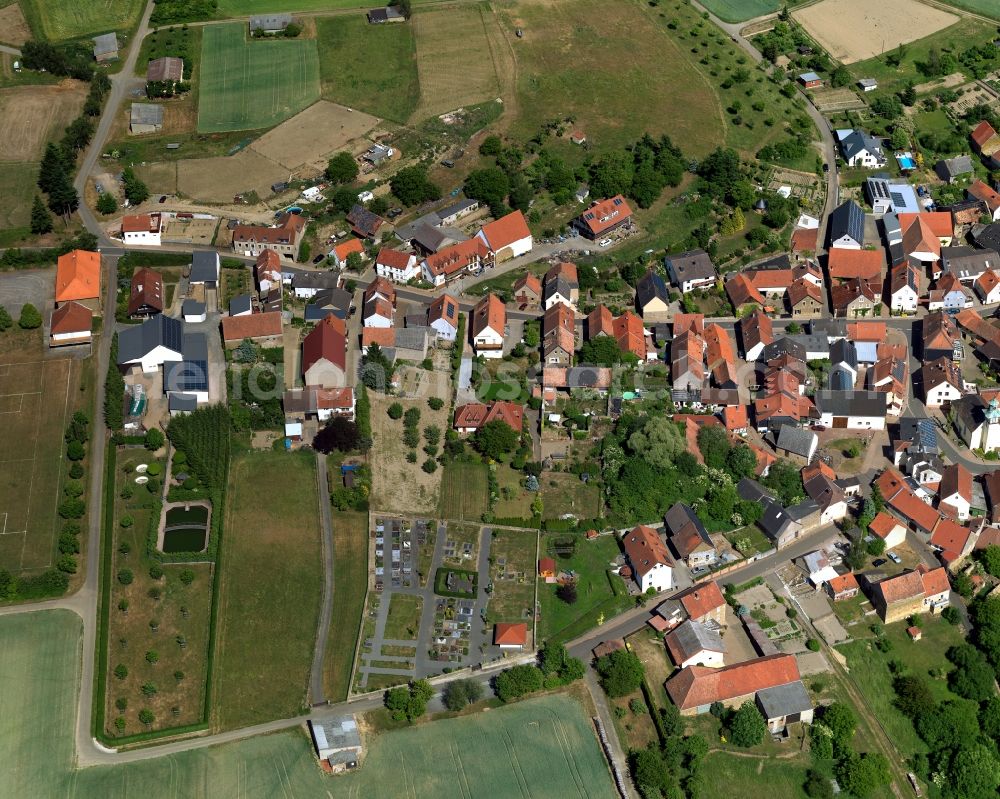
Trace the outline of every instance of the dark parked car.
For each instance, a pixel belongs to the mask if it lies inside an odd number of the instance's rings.
[[[880,558],[873,561],[873,567],[878,568],[886,564],[887,562],[885,558]]]
[[[388,211],[386,215],[389,219],[393,219],[397,217],[402,214],[403,210],[402,208],[393,208]]]
[[[319,254],[313,259],[312,263],[314,264],[318,264],[324,260],[327,256],[324,254]]]
[[[159,199],[158,202],[162,204],[163,202],[164,204],[167,198],[167,196],[166,195],[162,195]]]

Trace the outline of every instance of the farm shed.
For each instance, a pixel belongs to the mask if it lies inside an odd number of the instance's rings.
[[[130,123],[129,127],[130,133],[137,135],[155,133],[162,131],[163,121],[163,109],[160,105],[145,103],[132,103],[130,114]]]
[[[277,33],[286,29],[293,21],[292,14],[275,14],[252,16],[249,21],[249,28],[251,33],[258,31],[265,33]]]
[[[117,38],[115,33],[109,33],[93,37],[94,45],[93,51],[96,61],[103,62],[118,59],[118,45]]]

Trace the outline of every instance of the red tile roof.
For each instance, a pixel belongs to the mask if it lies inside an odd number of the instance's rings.
[[[519,209],[497,220],[482,226],[482,232],[492,251],[497,252],[508,245],[525,238],[529,238],[531,234],[523,214]]]
[[[74,301],[71,301],[63,304],[52,313],[50,335],[62,335],[74,333],[90,333],[92,329],[92,323],[93,315],[90,309]]]
[[[533,293],[537,297],[541,297],[542,287],[539,278],[535,275],[529,272],[518,279],[513,286],[513,291],[516,297],[518,292],[525,291]]]
[[[73,301],[96,299],[100,298],[101,274],[101,258],[100,253],[77,249],[58,257],[55,284],[55,301],[59,303]]]
[[[222,333],[224,341],[228,342],[267,337],[282,336],[282,315],[280,311],[271,311],[269,312],[222,318]]]
[[[767,345],[774,341],[772,320],[759,309],[748,317],[743,318],[740,323],[741,334],[743,342],[744,351],[750,350],[760,344]]]
[[[321,359],[325,359],[343,371],[346,370],[346,327],[344,321],[330,313],[306,336],[303,342],[303,354],[302,371],[304,372]]]
[[[874,587],[875,592],[880,595],[886,605],[914,599],[918,597],[929,597],[950,590],[949,583],[946,570],[941,566],[929,571],[922,563],[916,570],[905,572],[878,582]]]
[[[1000,193],[997,192],[980,179],[973,182],[967,188],[967,192],[975,198],[985,203],[990,212],[995,212],[1000,205]]]
[[[402,270],[406,269],[410,260],[413,256],[409,253],[389,248],[381,248],[376,258],[376,264],[383,265],[393,269]]]
[[[447,277],[471,266],[478,264],[489,256],[489,250],[484,242],[478,238],[473,238],[445,248],[427,257],[424,262],[432,275],[436,276],[443,275]]]
[[[847,335],[849,340],[860,342],[881,342],[885,341],[887,333],[887,325],[883,322],[865,321],[847,322]]]
[[[478,335],[488,328],[503,337],[506,324],[506,308],[504,304],[496,295],[491,293],[479,301],[473,310],[471,330],[474,336]]]
[[[132,233],[147,232],[154,233],[160,231],[161,217],[159,213],[150,214],[128,215],[124,216],[121,222],[121,229],[123,233]]]
[[[727,603],[717,583],[711,580],[694,585],[675,597],[682,605],[690,618],[694,620],[700,620],[722,607]]]
[[[614,336],[614,317],[610,310],[602,304],[596,307],[587,317],[587,336],[591,339],[603,334],[610,336]]]
[[[941,244],[938,237],[933,231],[928,223],[923,218],[924,214],[920,214],[904,229],[902,245],[905,254],[909,255],[913,253],[927,253],[940,257],[941,251]]]
[[[940,238],[949,238],[954,236],[954,226],[951,212],[937,212],[913,213],[902,213],[898,215],[898,219],[901,231],[905,234],[906,231],[918,217],[930,230],[936,236]]]
[[[736,356],[732,340],[728,332],[719,325],[713,323],[705,328],[704,339],[706,344],[705,353],[705,362],[715,381],[719,385],[736,380]]]
[[[349,254],[354,253],[364,256],[365,252],[361,239],[352,238],[334,247],[334,252],[338,260],[345,262]]]
[[[930,545],[944,552],[953,553],[956,557],[961,555],[966,550],[972,530],[948,519],[942,519],[938,524],[933,534],[929,540]]]
[[[633,354],[641,361],[646,360],[646,352],[645,333],[641,319],[629,310],[616,319],[613,326],[615,337],[621,350]]]
[[[277,227],[271,227],[256,225],[238,225],[233,232],[233,242],[256,242],[268,244],[292,245],[299,234],[304,230],[305,222],[300,215],[287,213],[279,218]]]
[[[726,406],[722,413],[725,426],[727,431],[731,432],[746,429],[749,423],[747,406],[743,405]]]
[[[880,277],[884,266],[884,254],[881,248],[874,250],[855,250],[843,248],[834,248],[830,250],[828,261],[828,269],[831,279],[844,280],[855,278],[870,280]]]
[[[869,531],[880,538],[884,539],[898,526],[904,526],[897,519],[890,514],[883,511],[880,511],[869,524]]]
[[[983,120],[972,132],[971,137],[972,141],[976,144],[977,148],[981,148],[985,145],[993,138],[997,136],[997,132],[988,121]]]
[[[796,682],[800,677],[795,656],[788,654],[776,654],[720,668],[690,666],[683,669],[666,682],[666,689],[674,703],[683,710],[707,706],[716,701],[722,702],[753,694],[764,689]]]
[[[428,324],[441,320],[445,321],[453,327],[457,328],[460,309],[459,305],[456,299],[450,295],[446,294],[442,294],[430,303],[428,310]]]
[[[472,428],[477,429],[492,421],[502,421],[516,431],[522,432],[524,407],[514,402],[497,400],[488,404],[476,403],[470,403],[456,407],[454,423],[454,428]]]
[[[940,514],[935,510],[918,498],[905,482],[903,476],[895,469],[889,466],[879,477],[876,482],[886,502],[904,518],[927,532],[932,532],[940,519]]]
[[[396,329],[392,327],[383,328],[367,326],[362,328],[361,347],[366,350],[371,344],[378,344],[381,349],[395,347],[396,335]]]
[[[644,525],[638,525],[623,536],[623,545],[630,565],[639,577],[643,577],[659,565],[672,566],[673,562],[669,555],[666,545],[654,529]]]
[[[522,622],[516,623],[497,622],[494,628],[494,645],[519,646],[525,646],[527,639],[527,624]]]
[[[683,333],[690,330],[700,335],[704,332],[704,315],[699,313],[679,313],[674,315],[673,320],[673,336],[678,337]]]
[[[812,299],[819,305],[823,306],[823,296],[820,288],[810,281],[804,278],[799,278],[790,285],[788,291],[787,296],[791,307],[794,308],[808,298]]]
[[[939,491],[939,495],[943,498],[947,498],[956,493],[968,502],[972,502],[973,477],[970,471],[960,463],[956,463],[945,468],[943,472]]]
[[[804,252],[814,252],[817,250],[818,228],[811,229],[799,228],[793,232],[791,237],[790,248],[793,253]]]
[[[593,236],[599,236],[603,233],[631,216],[632,212],[625,198],[620,195],[602,200],[596,202],[578,217],[588,229]]]
[[[834,596],[852,590],[856,591],[859,590],[859,584],[854,574],[850,572],[826,581]]]

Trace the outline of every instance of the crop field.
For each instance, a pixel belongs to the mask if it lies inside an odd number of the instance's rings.
[[[203,133],[270,127],[292,116],[314,102],[320,96],[318,59],[315,40],[270,40],[248,41],[243,22],[205,26],[202,38],[201,78],[199,93],[198,131]]]
[[[704,155],[724,142],[722,110],[711,83],[697,70],[682,45],[657,20],[632,2],[617,3],[613,15],[600,0],[572,0],[558,4],[522,1],[511,6],[505,27],[517,25],[524,30],[524,38],[516,42],[518,93],[514,133],[527,138],[534,136],[544,123],[558,117],[574,117],[592,145],[603,150],[626,145],[647,132],[655,137],[666,133],[693,155]],[[646,67],[653,62],[663,68],[651,71]]]
[[[479,463],[462,463],[449,461],[444,465],[443,472],[440,502],[438,514],[442,519],[476,521],[480,520],[488,508],[488,484],[487,465]]]
[[[64,610],[0,618],[0,704],[4,709],[4,724],[0,726],[0,743],[6,756],[0,762],[0,796],[73,796],[79,799],[169,799],[180,796],[238,796],[242,799],[272,799],[277,796],[330,796],[336,799],[412,796],[454,795],[456,781],[463,786],[461,796],[472,796],[476,786],[490,786],[490,796],[499,799],[520,799],[529,792],[534,799],[595,799],[613,794],[609,773],[589,720],[578,703],[562,694],[534,699],[484,714],[420,725],[406,731],[385,733],[366,743],[366,758],[358,772],[335,779],[322,775],[304,730],[298,729],[122,766],[73,769],[73,738],[79,683],[79,661],[82,630],[79,618]]]
[[[316,22],[323,97],[398,123],[405,123],[417,106],[420,97],[413,24],[370,25],[363,15],[318,18]]]
[[[806,30],[835,60],[848,64],[864,60],[895,49],[898,45],[920,40],[948,27],[960,20],[956,15],[922,3],[917,0],[886,0],[874,5],[864,0],[822,0],[822,2],[793,12],[793,16]],[[898,24],[901,19],[907,20],[905,25]]]
[[[31,38],[31,31],[26,21],[20,6],[17,2],[13,2],[0,9],[0,41],[11,45],[19,46]]]
[[[39,159],[44,150],[46,142],[60,134],[65,128],[81,111],[85,95],[85,85],[77,81],[65,80],[56,85],[9,88],[0,90],[0,161],[26,162]]]
[[[56,508],[60,501],[59,487],[63,458],[63,434],[71,407],[71,386],[79,383],[81,362],[68,359],[39,360],[42,347],[34,335],[24,337],[26,343],[16,351],[0,354],[0,417],[4,432],[0,439],[0,567],[14,573],[49,568],[56,560]]]
[[[446,9],[417,12],[412,19],[416,41],[416,61],[419,78],[420,104],[414,116],[420,118],[444,113],[468,105],[492,99],[499,95],[500,89],[496,65],[491,52],[492,42],[489,34],[496,31],[495,20],[485,5],[463,5]]]
[[[35,183],[39,165],[33,162],[24,163],[4,163],[0,169],[0,230],[23,229],[27,235],[32,200],[37,188]]]
[[[947,4],[968,11],[1000,20],[1000,8],[995,0],[942,0]]]
[[[360,512],[332,512],[334,547],[334,587],[333,606],[336,610],[331,619],[331,627],[325,653],[324,684],[326,699],[340,702],[347,698],[356,647],[364,608],[368,577],[368,514]]]
[[[22,9],[29,24],[36,37],[57,41],[116,31],[125,31],[137,23],[144,5],[143,0],[90,0],[86,2],[75,2],[71,0],[21,0]]]
[[[235,457],[232,464],[226,521],[221,546],[222,567],[214,680],[215,690],[213,719],[217,728],[233,728],[294,715],[304,704],[317,627],[323,580],[318,499],[314,459],[307,453],[262,452]]]

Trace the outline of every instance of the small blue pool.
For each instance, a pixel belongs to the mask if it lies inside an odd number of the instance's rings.
[[[916,162],[912,154],[908,152],[904,153],[900,153],[895,156],[900,168],[904,170],[914,170],[916,167]]]

